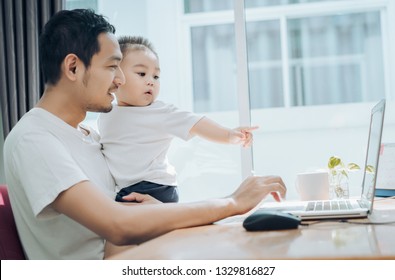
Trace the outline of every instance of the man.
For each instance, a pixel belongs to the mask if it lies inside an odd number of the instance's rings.
[[[281,179],[274,176],[249,178],[229,197],[202,202],[183,204],[160,204],[148,195],[133,193],[124,199],[140,203],[114,203],[114,184],[103,157],[96,132],[80,124],[88,111],[107,112],[111,110],[112,95],[124,81],[124,75],[119,66],[122,56],[113,27],[101,16],[89,10],[64,10],[52,17],[46,25],[40,38],[40,60],[46,87],[43,95],[35,107],[22,118],[7,137],[4,148],[4,157],[6,169],[6,177],[15,218],[23,246],[29,259],[103,259],[105,240],[117,245],[138,244],[175,229],[208,224],[232,215],[246,213],[270,193],[278,200],[285,195],[286,189]]]

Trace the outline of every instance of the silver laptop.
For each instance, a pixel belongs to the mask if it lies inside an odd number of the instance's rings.
[[[283,211],[299,217],[303,220],[334,219],[337,218],[356,218],[367,217],[372,211],[375,192],[381,142],[385,110],[385,99],[383,99],[372,108],[369,133],[363,179],[361,189],[361,194],[360,198],[356,199],[328,200],[322,201],[304,201],[275,203],[274,208],[272,203],[266,204],[262,204],[260,208],[262,209]],[[367,166],[373,166],[374,172],[367,172]]]

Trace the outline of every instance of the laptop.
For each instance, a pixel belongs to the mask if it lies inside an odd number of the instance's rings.
[[[385,98],[374,106],[371,111],[371,115],[369,133],[364,171],[363,179],[361,189],[361,196],[356,199],[327,200],[315,201],[303,201],[261,204],[260,209],[283,211],[297,216],[302,220],[336,219],[341,218],[362,218],[366,217],[372,212],[375,193],[380,150],[385,110]],[[372,170],[372,166],[374,172],[369,172]]]

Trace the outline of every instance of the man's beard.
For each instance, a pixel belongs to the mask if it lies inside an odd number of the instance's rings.
[[[89,104],[86,109],[86,110],[90,112],[107,113],[111,111],[113,107],[112,103],[110,103],[109,106],[99,106],[91,104]]]
[[[86,108],[86,111],[93,112],[107,113],[111,111],[113,107],[111,102],[108,106],[100,106],[92,104],[88,104]],[[83,85],[88,88],[88,84],[90,79],[90,73],[88,72],[86,73],[85,74],[83,80]]]

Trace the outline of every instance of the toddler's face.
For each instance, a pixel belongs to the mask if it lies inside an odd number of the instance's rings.
[[[159,93],[160,85],[159,77],[160,73],[159,63],[158,59],[154,53],[147,49],[145,50],[130,50],[123,59],[120,65],[125,75],[125,84],[118,89],[117,95],[118,105],[123,106],[145,106],[149,105],[154,101],[155,101]]]

